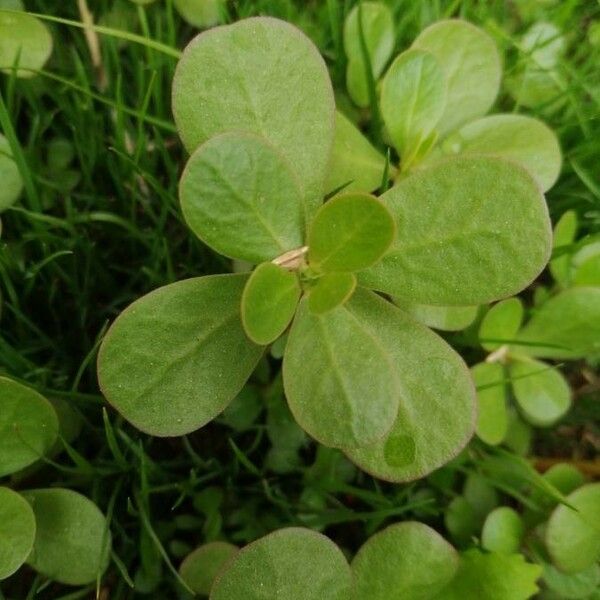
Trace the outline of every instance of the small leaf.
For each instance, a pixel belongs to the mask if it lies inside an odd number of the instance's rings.
[[[356,277],[351,273],[340,273],[333,272],[327,273],[320,277],[314,287],[310,290],[308,298],[308,305],[310,310],[315,314],[323,314],[346,302],[350,298],[354,291],[356,286]]]
[[[0,477],[19,471],[43,457],[53,447],[58,435],[58,419],[55,411],[51,404],[42,396],[32,389],[5,377],[0,377]]]
[[[545,427],[551,426],[566,414],[571,406],[571,391],[568,383],[558,370],[542,362],[530,359],[520,360],[513,358],[509,368],[515,397],[524,416],[532,425]]]
[[[533,434],[531,426],[522,419],[520,417],[516,410],[510,410],[508,414],[508,426],[506,435],[503,441],[505,446],[519,456],[528,456],[530,452]]]
[[[600,592],[600,565],[594,564],[584,570],[574,574],[569,575],[561,572],[553,566],[549,564],[544,564],[544,573],[543,577],[545,586],[556,595],[550,598],[575,600],[577,599],[594,600],[598,597],[592,595],[595,592]]]
[[[501,61],[494,40],[481,29],[463,20],[444,20],[433,24],[420,33],[413,44],[414,48],[429,52],[437,59],[444,73],[447,84],[447,98],[445,110],[438,126],[442,133],[447,133],[467,122],[486,114],[493,104],[499,91],[501,75]]]
[[[0,14],[0,58],[0,71],[9,74],[13,72],[12,66],[19,65],[15,76],[23,78],[30,78],[36,75],[36,71],[41,70],[50,56],[52,49],[52,38],[48,29],[41,21],[25,12],[2,12]]]
[[[102,575],[108,565],[111,545],[111,537],[105,517],[93,502],[80,494],[70,490],[58,488],[30,490],[22,493],[33,509],[36,521],[36,534],[33,550],[27,560],[28,564],[41,574],[55,581],[69,585],[82,585],[94,582]]]
[[[563,572],[569,574],[576,573],[588,568],[600,559],[600,483],[595,483],[582,486],[567,497],[568,506],[561,504],[553,512],[548,522],[546,530],[546,545],[554,564]]]
[[[434,530],[424,524],[416,522],[404,522],[390,526],[369,538],[367,542],[360,548],[351,565],[354,577],[355,597],[362,600],[427,600],[447,586],[454,576],[458,566],[458,556],[454,548]]]
[[[180,194],[182,209],[186,221],[197,236],[218,252],[229,257],[256,263],[272,259],[286,252],[302,246],[304,225],[302,198],[298,182],[283,158],[271,145],[258,136],[242,133],[227,133],[212,138],[196,150],[187,164],[180,182]]]
[[[466,328],[474,322],[478,312],[478,306],[438,306],[418,304],[409,302],[399,299],[394,299],[395,303],[403,310],[407,312],[420,322],[434,329],[438,329],[444,331],[459,331]]]
[[[354,124],[337,110],[334,143],[325,186],[326,193],[330,193],[344,186],[343,192],[360,192],[369,193],[379,188],[382,182],[386,164],[386,159],[380,152],[373,147],[369,141]]]
[[[521,518],[517,512],[511,508],[507,507],[498,507],[491,512],[487,517],[483,526],[482,535],[482,547],[491,552],[495,552],[507,554],[514,554],[519,551],[525,531],[524,525]]]
[[[551,231],[546,204],[537,184],[525,170],[504,160],[490,157],[461,157],[448,160],[407,176],[380,198],[394,216],[397,227],[397,236],[389,251],[378,264],[359,275],[359,284],[420,304],[445,305],[475,305],[512,295],[524,288],[541,272],[550,255]]]
[[[476,432],[478,437],[488,444],[497,445],[503,441],[507,433],[508,429],[507,394],[504,369],[501,364],[484,362],[478,364],[470,369],[477,389],[478,407],[479,406]]]
[[[173,0],[173,4],[183,19],[190,24],[201,29],[212,27],[221,23],[226,13],[225,0]]]
[[[16,202],[22,192],[23,184],[18,167],[13,159],[9,143],[4,136],[0,133],[0,181],[2,181],[2,185],[0,189],[0,212],[1,212]]]
[[[397,57],[388,70],[383,80],[381,96],[381,112],[391,138],[402,158],[403,166],[412,159],[422,144],[433,132],[444,111],[446,100],[446,84],[443,73],[436,59],[432,54],[419,50],[412,49],[404,52]]]
[[[519,298],[516,297],[498,302],[491,307],[482,320],[479,330],[479,338],[484,349],[491,351],[496,350],[502,346],[508,344],[515,339],[518,332],[522,324],[524,312],[523,304]]]
[[[264,351],[248,339],[243,329],[240,317],[240,302],[247,275],[223,275],[188,279],[158,289],[134,302],[115,321],[104,338],[98,356],[98,375],[101,388],[108,401],[128,420],[142,431],[161,436],[183,435],[199,428],[217,416],[234,398],[247,380]]]
[[[476,512],[470,503],[462,496],[457,496],[449,503],[444,516],[444,523],[449,533],[452,540],[461,547],[468,544],[478,531],[478,520]]]
[[[574,285],[585,286],[600,286],[600,238],[596,237],[592,237],[589,242],[584,245],[572,256],[572,266],[573,270],[572,279]]]
[[[519,353],[542,358],[565,359],[575,359],[600,355],[600,287],[576,287],[562,292],[551,298],[535,311],[532,317],[518,335],[518,340],[529,344],[519,346]]]
[[[21,565],[25,562],[33,547],[36,527],[34,514],[29,504],[21,495],[6,487],[0,487],[0,580],[7,578],[17,571]]]
[[[255,269],[246,284],[242,297],[242,321],[245,331],[252,341],[260,345],[266,345],[273,342],[283,333],[290,323],[294,315],[301,293],[300,285],[297,274],[271,263],[263,263]]]
[[[389,247],[393,240],[395,232],[394,220],[385,206],[374,197],[364,194],[344,194],[334,198],[320,208],[310,228],[308,237],[309,255],[309,263],[315,270],[323,272],[351,272],[364,269],[378,262]]]
[[[173,83],[173,110],[176,124],[185,146],[190,152],[215,135],[229,131],[242,131],[264,136],[282,154],[301,180],[303,195],[309,213],[317,209],[322,199],[324,182],[334,135],[334,96],[327,68],[316,47],[301,31],[286,22],[266,17],[256,17],[207,31],[196,37],[186,48],[176,70]]]
[[[556,66],[565,50],[566,45],[566,41],[560,30],[552,23],[539,21],[535,23],[526,31],[521,40],[520,49],[536,67],[548,70]]]
[[[202,545],[187,556],[182,563],[179,569],[179,572],[182,578],[195,593],[200,595],[209,596],[215,579],[224,566],[238,551],[238,547],[225,542],[216,541]]]
[[[393,16],[388,6],[381,2],[361,2],[354,7],[346,19],[343,32],[345,52],[348,58],[347,85],[349,94],[357,105],[364,107],[369,105],[368,84],[364,59],[364,53],[361,42],[361,29],[359,19],[362,19],[362,28],[373,79],[377,81],[393,51],[395,40],[395,34]]]
[[[237,553],[217,579],[211,592],[210,600],[261,600],[275,598],[299,600],[348,600],[351,596],[352,585],[350,568],[343,554],[337,546],[323,535],[307,529],[295,528],[285,528],[274,532],[250,544]]]

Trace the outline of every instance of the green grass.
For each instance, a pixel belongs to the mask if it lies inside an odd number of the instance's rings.
[[[28,81],[1,76],[0,127],[10,139],[12,129],[23,150],[18,160],[27,188],[21,202],[1,216],[0,289],[3,299],[0,327],[0,370],[50,396],[66,399],[82,418],[83,433],[48,465],[28,472],[14,484],[23,487],[58,485],[78,489],[92,498],[109,515],[114,538],[114,560],[102,584],[113,600],[136,597],[130,583],[158,598],[177,598],[177,581],[172,569],[191,548],[224,532],[231,541],[243,544],[281,525],[302,524],[323,529],[339,543],[353,549],[391,517],[418,518],[441,527],[441,515],[463,470],[475,470],[484,451],[475,444],[468,463],[448,467],[427,481],[400,486],[383,484],[351,468],[337,453],[322,449],[317,456],[287,414],[276,376],[276,361],[265,361],[253,378],[261,401],[270,407],[252,428],[238,433],[218,421],[183,439],[159,440],[138,433],[102,402],[95,375],[96,350],[109,322],[130,302],[156,287],[184,278],[229,270],[231,265],[204,247],[184,226],[178,205],[177,184],[185,156],[170,114],[170,86],[177,58],[151,45],[100,35],[105,84],[100,85],[81,29],[50,22],[55,44],[53,56],[43,73]],[[584,234],[600,229],[600,186],[597,175],[600,128],[600,46],[592,46],[585,37],[588,26],[600,16],[600,6],[596,2],[566,0],[557,8],[535,16],[551,20],[567,33],[570,51],[559,67],[566,83],[560,108],[542,107],[534,113],[558,131],[565,155],[564,173],[547,198],[554,219],[571,207],[578,212]],[[398,49],[405,48],[422,28],[438,18],[461,16],[487,28],[506,52],[508,74],[520,58],[516,38],[526,27],[512,3],[469,0],[390,0],[398,25]],[[313,38],[326,58],[338,89],[344,85],[344,59],[341,43],[342,22],[353,1],[238,0],[229,4],[230,19],[265,13],[295,22]],[[180,50],[194,34],[165,2],[131,9],[131,28],[142,37]],[[7,598],[85,598],[94,590],[74,592],[23,570],[0,587]],[[33,12],[79,21],[76,2],[30,0],[26,5]],[[60,157],[47,155],[52,140],[67,139],[75,155],[66,169],[51,165]],[[266,459],[272,436],[279,441],[299,440],[298,447],[278,456],[285,464],[274,470],[275,458]],[[452,338],[466,356],[478,358],[477,344],[468,332]],[[104,15],[112,3],[105,0],[88,0],[95,17]],[[514,102],[504,93],[497,104],[504,110],[514,110]],[[579,428],[590,416],[580,406],[575,416]],[[545,439],[542,447],[554,449],[558,442]]]

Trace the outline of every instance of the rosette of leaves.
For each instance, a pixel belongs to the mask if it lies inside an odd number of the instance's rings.
[[[473,383],[461,358],[442,339],[378,294],[430,305],[476,305],[516,293],[535,279],[549,258],[551,230],[544,198],[534,179],[521,167],[497,157],[463,156],[442,161],[404,179],[379,198],[363,193],[340,193],[322,204],[336,121],[333,92],[325,64],[308,37],[285,22],[269,18],[253,18],[202,33],[185,49],[173,83],[173,108],[180,135],[191,156],[181,178],[180,195],[184,219],[203,242],[225,256],[257,265],[251,274],[219,275],[189,279],[160,288],[135,302],[118,317],[103,340],[98,359],[99,382],[108,401],[139,429],[158,436],[185,435],[217,417],[240,391],[268,346],[290,328],[283,354],[283,381],[288,405],[297,422],[311,437],[328,446],[342,449],[360,467],[384,479],[398,481],[417,478],[445,463],[466,444],[474,428],[475,401]]]

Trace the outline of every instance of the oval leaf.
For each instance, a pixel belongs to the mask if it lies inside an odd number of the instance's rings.
[[[0,189],[0,212],[14,204],[22,192],[23,184],[19,170],[15,162],[12,157],[10,146],[5,137],[0,134],[0,181],[2,181],[2,185]]]
[[[571,269],[572,251],[570,247],[575,240],[578,228],[578,222],[577,213],[573,210],[569,210],[562,215],[554,227],[553,258],[550,262],[549,267],[551,274],[559,285],[564,288],[569,286],[571,282]]]
[[[0,477],[19,471],[43,457],[52,447],[57,439],[58,431],[58,420],[55,410],[49,402],[34,390],[5,377],[0,377]]]
[[[503,366],[498,363],[490,363],[486,362],[477,364],[470,369],[477,389],[478,407],[478,412],[476,433],[478,437],[488,444],[493,445],[499,445],[504,439],[508,430],[507,393],[505,381],[506,377]]]
[[[381,197],[394,216],[398,230],[395,240],[387,254],[378,264],[359,275],[359,283],[412,302],[437,305],[460,305],[481,304],[516,293],[528,285],[541,271],[549,258],[551,247],[551,228],[545,201],[536,183],[524,169],[501,159],[488,157],[453,158],[408,176]]]
[[[308,297],[308,304],[310,311],[316,314],[323,314],[343,304],[350,298],[354,291],[356,286],[356,277],[351,273],[339,273],[334,272],[324,274],[310,290]]]
[[[282,157],[268,142],[252,134],[229,133],[214,137],[197,149],[188,162],[180,182],[180,196],[182,209],[186,222],[198,237],[218,252],[229,257],[256,263],[273,259],[302,245],[304,225],[302,198],[298,183]]]
[[[476,402],[474,386],[466,366],[458,354],[437,335],[382,298],[359,287],[351,299],[344,306],[372,337],[389,357],[393,367],[392,373],[400,383],[400,406],[392,429],[386,437],[369,446],[345,450],[349,458],[364,470],[379,478],[391,481],[405,481],[422,477],[452,459],[467,443],[474,431]],[[373,371],[361,366],[369,376],[372,386],[374,381]],[[351,349],[362,348],[361,344],[353,343]]]
[[[25,562],[33,547],[36,527],[34,514],[29,504],[21,495],[6,487],[0,487],[0,580],[7,578],[19,569],[21,565]]]
[[[283,333],[290,323],[294,315],[301,293],[300,285],[297,274],[271,263],[263,263],[254,270],[244,289],[241,306],[243,327],[251,340],[260,345],[266,345],[273,342]]]
[[[482,320],[479,330],[479,338],[483,348],[489,351],[493,351],[514,341],[523,321],[524,309],[523,305],[520,299],[515,297],[497,303],[490,308]]]
[[[81,494],[66,489],[55,488],[49,489],[28,490],[22,494],[34,510],[36,524],[36,534],[33,550],[26,562],[40,573],[53,580],[70,585],[82,585],[94,582],[102,575],[108,565],[111,545],[111,538],[106,519],[94,503]]]
[[[239,392],[259,361],[263,350],[249,340],[243,329],[240,317],[240,302],[247,275],[225,275],[189,279],[160,288],[133,303],[115,321],[104,338],[98,356],[98,375],[101,388],[107,400],[129,421],[141,430],[154,435],[167,436],[183,435],[199,428],[217,416]]]
[[[438,126],[441,133],[448,133],[464,123],[484,115],[491,108],[499,91],[501,75],[501,63],[499,54],[493,39],[481,29],[465,21],[457,20],[444,20],[433,24],[420,33],[413,44],[414,48],[430,52],[438,61],[444,73],[447,84],[447,96],[445,109]]]
[[[215,579],[223,567],[239,550],[237,546],[225,542],[217,541],[202,545],[187,556],[182,563],[179,569],[180,576],[196,594],[207,596],[209,595]]]
[[[226,13],[225,0],[173,0],[173,4],[183,19],[190,24],[201,29],[212,27],[222,22]]]
[[[233,557],[216,581],[210,596],[211,600],[263,600],[267,598],[275,598],[301,600],[347,600],[351,595],[351,574],[349,566],[343,554],[336,545],[323,535],[306,529],[296,528],[285,528],[270,534],[245,547]]]
[[[417,320],[431,328],[438,329],[444,331],[459,331],[467,327],[472,324],[476,317],[478,312],[478,306],[437,306],[418,304],[404,301],[400,299],[394,299],[394,302],[403,310],[407,312]]]
[[[458,567],[458,555],[454,548],[434,530],[423,524],[415,522],[405,522],[390,526],[371,537],[359,550],[352,563],[356,598],[362,600],[428,600],[447,586],[452,579]]]
[[[395,229],[394,221],[389,211],[378,199],[365,194],[347,194],[337,196],[322,206],[316,215],[309,231],[308,241],[309,251],[309,263],[315,270],[323,272],[351,272],[365,269],[380,260],[394,239]]]
[[[513,554],[519,551],[525,531],[524,525],[521,518],[517,512],[511,508],[507,507],[498,507],[489,513],[483,526],[482,535],[482,547],[491,552],[497,552],[507,554]]]
[[[334,133],[334,96],[326,65],[312,42],[299,30],[285,22],[273,18],[259,17],[244,20],[202,33],[187,46],[177,67],[173,83],[173,110],[176,124],[186,148],[191,152],[214,135],[229,131],[245,131],[266,137],[288,161],[300,178],[309,213],[318,207],[322,199],[324,181]]]

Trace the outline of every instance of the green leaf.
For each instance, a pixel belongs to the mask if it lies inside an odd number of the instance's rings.
[[[399,55],[389,68],[383,80],[381,95],[381,111],[390,136],[394,145],[402,157],[403,166],[410,162],[422,144],[433,132],[444,111],[446,102],[446,82],[441,68],[433,55],[425,51],[410,49]]]
[[[94,582],[102,575],[108,565],[111,545],[111,537],[105,517],[94,503],[84,496],[68,489],[54,488],[48,489],[29,490],[22,493],[33,509],[36,522],[36,534],[33,550],[26,562],[41,574],[55,581],[69,585],[82,585]]]
[[[190,24],[201,29],[211,27],[221,23],[226,13],[225,0],[173,0],[173,4],[183,19]]]
[[[251,340],[260,345],[266,345],[273,342],[283,333],[290,323],[294,315],[301,293],[300,282],[296,273],[285,269],[272,263],[263,263],[254,270],[247,282],[242,296],[241,313],[244,329]]]
[[[447,133],[463,124],[486,114],[493,104],[499,91],[501,75],[501,61],[494,40],[482,30],[465,21],[457,20],[444,20],[433,24],[420,33],[414,42],[413,47],[433,54],[443,70],[447,84],[447,98],[445,110],[438,126],[441,133]]]
[[[534,109],[543,110],[548,113],[554,112],[564,104],[568,94],[568,84],[557,70],[544,70],[533,67],[526,68],[517,68],[512,76],[506,78],[506,88],[519,106]]]
[[[55,410],[49,402],[34,390],[5,377],[0,377],[0,477],[19,471],[43,457],[52,447],[57,439],[58,431],[58,420]]]
[[[326,273],[318,279],[317,283],[310,290],[308,296],[308,304],[310,311],[316,314],[323,314],[343,304],[350,298],[354,291],[356,286],[356,277],[351,273],[340,273],[333,272]]]
[[[237,553],[217,579],[211,593],[211,600],[261,600],[277,598],[295,600],[346,600],[350,598],[352,585],[350,568],[343,554],[337,546],[323,535],[307,529],[295,528],[285,528],[270,534],[250,544]]]
[[[504,442],[505,446],[520,456],[526,456],[530,454],[532,440],[533,434],[531,426],[522,419],[521,419],[516,410],[510,410],[508,416],[508,427]]]
[[[513,358],[509,367],[515,397],[524,417],[533,425],[544,427],[551,426],[567,413],[571,405],[571,391],[568,383],[557,369],[545,363],[531,359],[522,359]]]
[[[309,229],[308,241],[310,266],[321,272],[351,272],[365,269],[380,260],[394,239],[395,227],[392,216],[384,205],[377,199],[366,194],[353,193],[337,196],[322,206],[317,213]]]
[[[600,483],[595,483],[582,486],[567,497],[567,501],[570,506],[561,504],[553,512],[548,522],[546,530],[546,545],[554,564],[564,573],[571,574],[587,569],[600,559]]]
[[[478,310],[478,306],[437,306],[412,303],[401,299],[394,299],[394,302],[403,310],[407,312],[417,320],[422,323],[432,328],[444,331],[459,331],[471,325],[477,316]]]
[[[272,259],[286,252],[302,246],[304,225],[302,198],[298,182],[283,158],[268,142],[255,135],[243,133],[226,133],[212,138],[196,150],[188,162],[180,182],[180,194],[182,210],[187,223],[197,236],[218,252],[230,257],[256,263]]]
[[[560,147],[556,136],[553,131],[538,119],[516,114],[498,114],[471,121],[449,136],[441,145],[439,154],[455,154],[486,155],[502,157],[513,161],[525,168],[539,184],[542,190],[546,191],[552,187],[560,174],[562,159]]]
[[[547,22],[536,22],[526,31],[521,40],[520,48],[521,52],[528,55],[528,59],[535,64],[536,67],[543,69],[550,69],[556,66],[564,52],[566,45],[566,41],[560,30],[554,24]]]
[[[452,459],[466,444],[472,435],[475,427],[475,391],[467,368],[458,354],[432,331],[406,315],[401,310],[374,294],[359,287],[351,299],[345,306],[385,352],[394,367],[391,373],[400,383],[400,406],[392,429],[386,437],[369,446],[344,450],[349,458],[361,468],[379,478],[391,481],[405,481],[422,477]],[[372,370],[364,366],[360,368],[369,378],[373,387],[375,379]],[[352,343],[351,348],[356,354],[356,348],[363,348],[362,343]]]
[[[600,286],[600,239],[593,238],[590,242],[586,244],[575,253],[572,258],[573,274],[573,284],[583,286]]]
[[[532,345],[519,346],[519,353],[542,358],[563,359],[575,359],[594,356],[600,354],[600,287],[576,287],[562,292],[551,298],[535,311],[532,317],[518,335],[518,340]]]
[[[479,338],[484,349],[491,352],[507,344],[514,340],[522,324],[524,313],[524,308],[520,298],[514,297],[497,303],[491,307],[482,320],[479,330]]]
[[[466,478],[463,490],[463,494],[465,498],[473,508],[478,524],[478,528],[482,526],[485,519],[492,510],[498,506],[499,502],[499,498],[498,493],[495,488],[491,483],[489,479],[475,472],[471,472]]]
[[[359,290],[350,301],[322,315],[315,315],[309,310],[307,299],[301,301],[289,336],[283,363],[283,372],[286,395],[291,410],[300,426],[316,440],[327,446],[342,448],[356,447],[374,442],[383,437],[390,429],[398,411],[399,391],[392,358],[386,348],[373,336],[367,322],[352,311],[351,305]]]
[[[334,96],[326,65],[312,42],[296,28],[280,20],[264,17],[244,20],[199,34],[187,47],[177,67],[173,83],[173,110],[177,127],[187,149],[191,152],[214,135],[229,131],[243,131],[265,136],[293,167],[303,185],[303,196],[310,212],[317,209],[322,199],[323,189],[334,133]]]
[[[543,577],[545,586],[556,595],[551,597],[563,600],[576,600],[581,599],[592,600],[594,591],[600,591],[600,565],[594,564],[585,570],[571,575],[562,573],[552,565],[544,564],[544,573]]]
[[[498,158],[486,157],[461,157],[450,159],[408,176],[381,197],[394,216],[397,226],[396,239],[382,261],[359,276],[358,283],[415,303],[438,305],[475,305],[512,295],[524,288],[540,273],[549,258],[551,243],[551,228],[545,201],[534,180],[522,168]]]
[[[182,578],[195,593],[200,595],[209,596],[211,589],[216,578],[219,573],[224,566],[239,550],[237,546],[225,542],[215,541],[201,546],[188,555],[184,560],[179,568],[179,572]]]
[[[518,552],[521,546],[522,540],[525,533],[525,528],[521,518],[517,512],[511,508],[507,507],[498,507],[489,513],[484,523],[482,533],[482,547],[491,552],[495,552],[507,554],[514,554]]]
[[[434,530],[424,524],[416,522],[405,522],[392,525],[372,536],[368,540],[360,549],[352,562],[355,596],[356,600],[428,600],[447,586],[454,576],[458,566],[458,556],[456,550]]]
[[[354,124],[341,113],[336,110],[335,133],[334,143],[325,184],[325,192],[330,193],[344,186],[344,192],[360,192],[369,193],[379,188],[382,182],[386,164],[386,159],[369,141]]]
[[[10,74],[13,66],[18,65],[16,77],[29,78],[36,75],[35,71],[41,70],[52,52],[52,38],[48,29],[41,21],[25,12],[8,12],[0,11],[0,55],[0,71]]]
[[[2,185],[0,189],[0,212],[1,212],[16,202],[22,192],[23,184],[18,167],[13,159],[9,143],[4,136],[0,133],[0,181],[2,181]]]
[[[467,545],[478,531],[478,518],[475,510],[471,504],[462,496],[457,496],[449,503],[444,516],[444,522],[452,540],[460,546]]]
[[[240,318],[240,302],[247,275],[223,275],[189,279],[157,289],[133,303],[115,321],[104,338],[98,356],[98,375],[101,388],[107,400],[129,421],[141,430],[154,435],[167,436],[182,435],[198,429],[218,415],[238,393],[258,363],[263,351],[246,337]]]
[[[17,571],[21,565],[25,562],[33,547],[36,527],[33,511],[25,499],[17,493],[7,487],[0,487],[0,580],[7,578]]]
[[[362,28],[372,74],[375,81],[379,78],[394,49],[395,39],[395,31],[392,13],[388,7],[383,2],[360,2],[351,11],[345,21],[343,34],[345,51],[348,58],[347,85],[349,93],[355,103],[360,106],[365,107],[369,105],[368,83],[360,32],[360,23],[358,19],[362,18]]]
[[[525,600],[535,595],[539,588],[535,583],[541,574],[542,569],[539,565],[528,563],[522,555],[518,554],[509,555],[497,553],[484,554],[477,549],[471,549],[461,554],[458,573],[448,588],[438,595],[434,600],[464,600],[469,599],[502,600]]]
[[[484,362],[471,367],[471,372],[477,389],[478,411],[476,435],[489,445],[498,445],[505,439],[508,429],[507,395],[504,368],[501,364]]]

